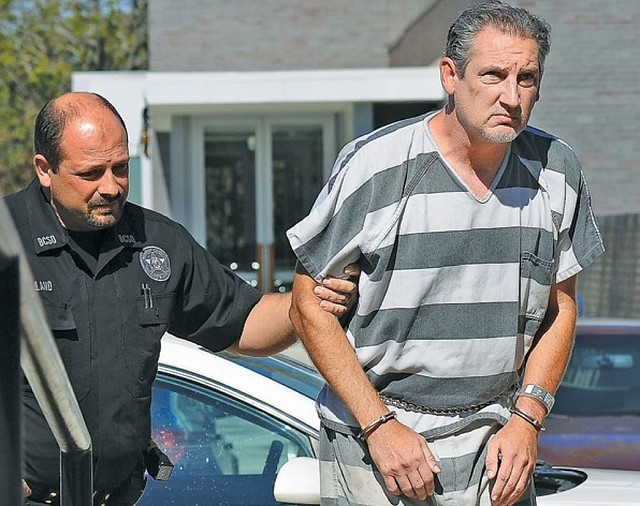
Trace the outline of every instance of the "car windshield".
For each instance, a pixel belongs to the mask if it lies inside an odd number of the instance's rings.
[[[243,356],[222,352],[221,354],[227,359],[239,364],[262,375],[287,386],[295,391],[315,400],[324,384],[323,380],[316,370],[294,359],[282,355],[278,355],[270,357],[255,357]]]
[[[589,329],[579,330],[577,334],[573,353],[565,376],[556,396],[555,414],[572,416],[640,415],[640,334],[637,330],[611,332]]]

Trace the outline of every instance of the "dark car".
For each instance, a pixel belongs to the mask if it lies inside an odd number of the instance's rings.
[[[556,403],[545,424],[547,429],[540,437],[539,458],[557,465],[617,469],[640,470],[640,320],[580,319],[577,326],[575,345],[569,365],[562,383],[556,394]]]

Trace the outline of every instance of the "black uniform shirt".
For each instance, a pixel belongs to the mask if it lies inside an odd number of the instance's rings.
[[[196,242],[184,227],[157,213],[127,202],[122,218],[116,226],[105,230],[99,256],[93,266],[87,265],[62,226],[45,198],[38,181],[34,180],[26,189],[5,198],[18,230],[51,328],[92,438],[94,457],[95,489],[112,489],[131,473],[148,443],[150,435],[150,393],[157,369],[161,337],[167,331],[218,352],[238,340],[248,314],[261,295],[219,262]],[[24,405],[25,479],[56,487],[59,481],[59,449],[29,386],[25,381]]]

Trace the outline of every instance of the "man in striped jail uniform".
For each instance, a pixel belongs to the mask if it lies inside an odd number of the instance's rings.
[[[299,261],[294,283],[291,317],[299,335],[327,384],[317,400],[322,423],[320,455],[322,504],[489,505],[536,504],[531,482],[537,454],[537,439],[572,350],[576,313],[576,276],[604,251],[579,161],[571,148],[557,137],[526,125],[539,94],[545,58],[550,50],[549,24],[527,11],[495,0],[469,7],[452,23],[440,67],[441,81],[448,98],[443,110],[386,126],[347,144],[339,154],[331,176],[310,214],[287,233]],[[334,317],[320,312],[313,292],[319,281],[357,260],[362,267],[356,311],[345,332]]]

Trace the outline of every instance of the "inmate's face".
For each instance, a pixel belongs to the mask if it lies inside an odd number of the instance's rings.
[[[497,143],[511,142],[526,127],[535,103],[538,99],[541,74],[538,58],[538,48],[535,40],[523,38],[505,33],[492,28],[486,28],[477,35],[472,53],[463,79],[456,74],[452,81],[454,88],[455,113],[460,123],[471,138]]]
[[[65,127],[61,142],[61,158],[57,173],[50,169],[39,176],[42,186],[49,189],[52,205],[62,223],[68,230],[87,231],[107,228],[115,225],[122,215],[128,193],[129,152],[126,133],[119,121],[109,110],[103,107],[95,107],[91,114],[74,119]]]

